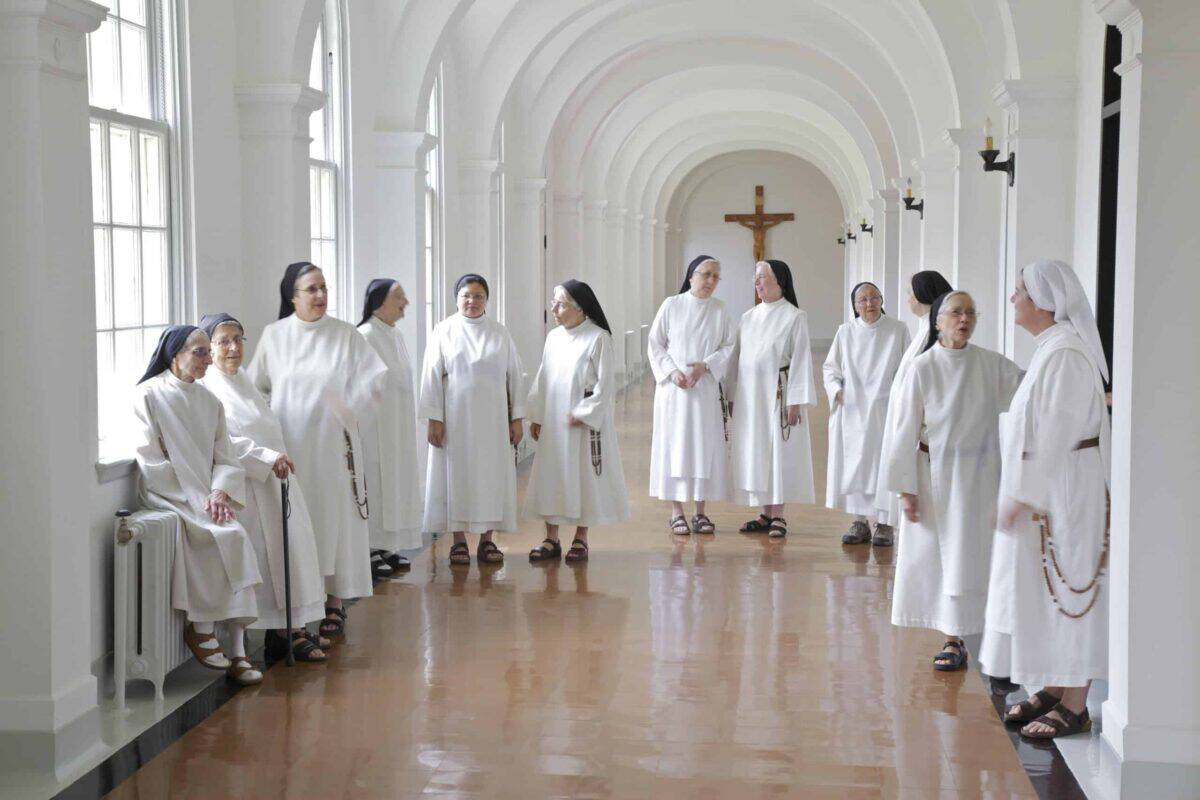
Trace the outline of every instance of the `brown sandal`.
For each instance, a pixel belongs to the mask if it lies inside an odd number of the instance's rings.
[[[1077,715],[1060,702],[1047,713],[1032,721],[1020,730],[1021,735],[1026,738],[1038,740],[1046,740],[1078,734],[1087,732],[1091,730],[1091,721],[1089,713],[1086,707]],[[1031,724],[1042,724],[1053,728],[1053,733],[1031,733],[1027,730]],[[1056,712],[1061,719],[1049,716],[1051,712]]]
[[[739,529],[740,532],[747,533],[760,533],[770,531],[772,519],[761,513],[758,518],[744,523]]]
[[[589,551],[588,544],[583,540],[576,538],[572,543],[564,558],[566,563],[575,563],[587,561],[589,556]]]
[[[263,676],[261,672],[257,670],[247,657],[234,657],[230,666],[226,671],[227,678],[242,686],[248,686],[260,684],[263,680]],[[257,672],[257,677],[246,677],[246,673]]]
[[[1060,702],[1061,698],[1056,696],[1045,690],[1037,692],[1027,700],[1020,702],[1005,712],[1003,722],[1024,724],[1033,721],[1051,709]]]
[[[541,545],[532,549],[529,554],[529,560],[535,562],[541,561],[556,560],[562,555],[562,549],[559,540],[555,539],[546,538]]]
[[[319,630],[322,636],[337,637],[344,635],[345,629],[345,622],[347,618],[347,614],[344,607],[335,607],[325,606],[326,617],[321,622],[319,626]]]
[[[230,668],[230,665],[214,665],[206,660],[212,657],[220,656],[227,661],[229,661],[218,641],[216,647],[210,648],[201,647],[208,641],[217,642],[215,634],[201,634],[196,631],[192,623],[188,623],[184,633],[184,640],[186,645],[200,664],[205,668],[216,671],[224,671]]]
[[[715,526],[706,514],[697,514],[692,517],[692,528],[696,533],[703,534],[715,534],[716,530]]]
[[[476,558],[479,564],[498,564],[504,562],[504,557],[503,553],[493,541],[487,540],[479,543],[476,553]]]
[[[466,566],[470,564],[470,553],[469,546],[464,542],[460,542],[451,546],[449,553],[449,563],[454,566]]]
[[[687,536],[691,534],[691,530],[685,517],[681,515],[672,518],[669,524],[670,530],[672,534],[682,536]]]

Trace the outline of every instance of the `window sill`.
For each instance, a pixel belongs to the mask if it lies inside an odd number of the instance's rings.
[[[104,484],[121,480],[133,474],[136,468],[135,461],[131,458],[106,458],[96,463],[95,468],[99,483]]]

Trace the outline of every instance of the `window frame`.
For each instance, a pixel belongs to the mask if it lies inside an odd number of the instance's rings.
[[[422,272],[425,284],[425,298],[426,330],[430,331],[445,318],[448,309],[445,294],[443,221],[444,217],[445,178],[443,141],[444,119],[442,96],[443,78],[441,65],[439,65],[430,91],[426,116],[426,137],[431,143],[424,155],[425,188],[423,214],[425,224],[421,233],[424,240]],[[436,178],[431,180],[431,163],[436,169]]]

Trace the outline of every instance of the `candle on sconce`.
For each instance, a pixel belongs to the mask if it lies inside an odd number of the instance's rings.
[[[908,199],[913,197],[912,181],[911,178],[906,178],[906,186],[905,195]]]
[[[985,144],[984,149],[987,150],[991,150],[995,149],[994,146],[992,132],[992,123],[990,117],[986,117],[984,125]]]

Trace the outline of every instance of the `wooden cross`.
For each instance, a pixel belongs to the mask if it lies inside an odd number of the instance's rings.
[[[755,187],[755,214],[725,214],[726,223],[736,223],[751,230],[753,234],[753,254],[755,263],[765,260],[765,235],[767,230],[783,222],[794,221],[794,213],[764,213],[764,187],[760,185]]]

